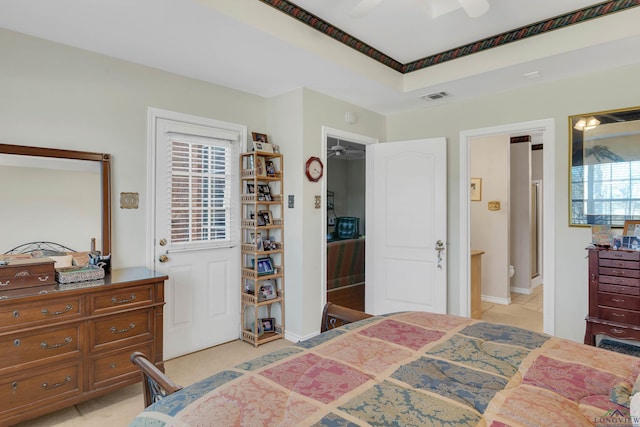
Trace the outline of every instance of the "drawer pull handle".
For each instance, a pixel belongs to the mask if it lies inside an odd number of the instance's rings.
[[[110,365],[111,369],[115,369],[117,365],[115,364],[117,363],[113,363]]]
[[[42,282],[46,282],[48,280],[49,276],[48,275],[43,277],[38,277],[38,280]]]
[[[133,294],[128,298],[130,299],[125,299],[119,300],[115,297],[112,297],[112,303],[115,304],[122,304],[131,302],[135,300],[137,295]]]
[[[49,312],[46,308],[41,310],[41,313],[46,316],[49,315],[53,316],[58,315],[60,315],[70,311],[72,308],[72,304],[67,304],[64,311]]]
[[[72,342],[72,337],[66,337],[63,343],[61,343],[50,345],[46,342],[42,342],[39,346],[43,349],[54,349],[59,348]]]
[[[16,382],[12,382],[11,386],[12,390],[12,394],[15,395],[17,391],[18,383]]]
[[[625,314],[613,313],[612,312],[612,316],[617,317],[623,317],[621,318],[625,317]]]
[[[16,347],[21,345],[21,340],[19,339],[15,339],[14,342],[14,346],[16,346]]]
[[[45,390],[50,389],[54,389],[60,387],[69,382],[71,382],[72,378],[69,376],[67,376],[62,383],[57,383],[50,385],[47,383],[42,383],[41,387]]]
[[[5,281],[7,282],[0,282],[0,286],[8,286],[10,284],[10,280]]]
[[[13,316],[14,318],[18,318],[20,316],[20,312],[18,310],[14,310],[16,311],[13,311]]]
[[[615,302],[619,303],[623,303],[626,301],[623,299],[613,298],[612,301]]]
[[[133,329],[135,328],[135,322],[134,324],[133,322],[129,324],[129,328],[128,329],[126,328],[119,330],[114,326],[110,328],[110,331],[114,334],[119,334],[128,332]]]
[[[619,329],[615,329],[614,328],[610,329],[611,332],[618,335],[622,334],[626,331]]]

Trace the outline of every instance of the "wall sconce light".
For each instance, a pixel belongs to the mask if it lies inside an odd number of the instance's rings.
[[[573,128],[579,131],[585,131],[594,128],[600,124],[601,122],[593,116],[591,116],[587,118],[580,118],[576,123]]]

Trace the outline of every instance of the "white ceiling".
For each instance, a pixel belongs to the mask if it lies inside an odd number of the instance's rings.
[[[384,114],[389,114],[482,95],[640,62],[640,6],[409,73],[402,74],[338,42],[258,0],[0,0],[0,27],[270,98],[303,86]],[[398,61],[405,63],[512,29],[597,3],[590,0],[489,0],[490,10],[480,18],[469,18],[461,8],[436,18],[429,17],[420,3],[435,0],[385,0],[362,18],[352,18],[349,13],[360,0],[292,0],[296,4]],[[428,103],[420,99],[423,94],[446,91],[451,97]],[[527,79],[523,74],[538,72],[539,78]]]

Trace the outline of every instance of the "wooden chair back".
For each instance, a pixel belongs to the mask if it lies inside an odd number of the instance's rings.
[[[130,357],[131,362],[139,367],[142,373],[144,401],[145,408],[159,400],[183,388],[183,387],[174,383],[141,352],[133,352]]]
[[[344,307],[328,302],[327,302],[323,310],[321,325],[321,332],[325,332],[328,330],[350,323],[372,317],[372,315],[359,311]]]

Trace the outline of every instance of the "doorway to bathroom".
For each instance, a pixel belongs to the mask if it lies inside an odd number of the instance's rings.
[[[471,283],[470,255],[472,250],[482,250],[481,297],[486,320],[519,325],[553,334],[554,279],[553,274],[553,188],[544,188],[544,182],[553,182],[553,119],[530,122],[461,132],[462,147],[460,163],[461,211],[461,277]],[[460,290],[460,312],[467,315],[471,314],[471,285]],[[472,201],[470,183],[472,179],[482,188]],[[514,274],[509,278],[509,265],[514,266]],[[521,314],[532,314],[532,321]],[[498,314],[496,319],[491,318],[491,314]]]

